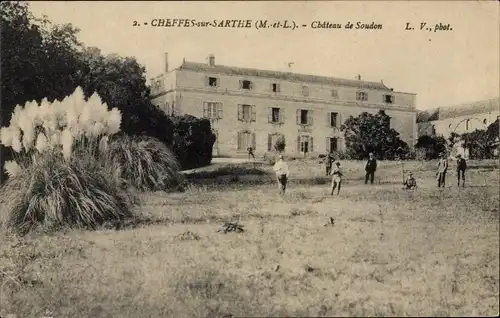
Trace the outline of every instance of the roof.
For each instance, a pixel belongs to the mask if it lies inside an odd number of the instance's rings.
[[[438,115],[438,120],[442,120],[448,118],[467,116],[486,113],[500,110],[500,98],[496,97],[498,98],[494,98],[480,101],[445,107],[439,107],[432,110],[428,110],[429,114],[437,111]]]
[[[296,73],[254,69],[220,65],[211,66],[205,63],[185,62],[177,69],[206,73],[214,73],[231,75],[242,76],[264,77],[284,80],[304,82],[322,84],[326,85],[345,86],[369,89],[373,89],[390,91],[392,90],[382,83],[365,81],[363,80],[354,80],[331,77],[310,75]]]

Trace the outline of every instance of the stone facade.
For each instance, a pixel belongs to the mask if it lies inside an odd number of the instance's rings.
[[[382,109],[391,117],[391,127],[397,130],[406,142],[413,144],[417,137],[415,94],[396,92],[381,83],[363,81],[359,78],[351,80],[316,76],[215,65],[215,57],[210,57],[208,63],[183,62],[181,66],[152,79],[152,102],[169,114],[188,114],[211,119],[212,126],[217,135],[214,151],[214,156],[246,156],[248,147],[254,148],[257,156],[272,151],[275,140],[280,135],[284,136],[286,143],[285,154],[295,156],[323,154],[332,151],[344,151],[343,135],[338,128],[350,116],[356,116],[364,111],[374,113]]]
[[[422,122],[418,124],[419,137],[424,135],[433,136],[441,136],[448,138],[452,132],[460,134],[471,132],[477,129],[483,130],[500,118],[500,98],[494,98],[460,105],[445,107],[441,107],[426,111],[432,115],[432,120]],[[468,152],[458,143],[454,152],[459,153],[468,158]]]

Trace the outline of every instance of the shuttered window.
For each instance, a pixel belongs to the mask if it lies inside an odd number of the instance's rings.
[[[215,119],[222,119],[223,111],[223,107],[221,102],[204,102],[203,105],[203,116],[204,118]]]

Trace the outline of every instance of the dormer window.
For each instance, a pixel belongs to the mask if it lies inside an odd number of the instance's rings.
[[[212,87],[217,87],[218,85],[218,81],[216,77],[209,77],[208,80],[208,85]]]
[[[250,90],[252,88],[252,84],[251,81],[247,80],[242,80],[240,83],[241,88],[243,89]]]
[[[392,95],[384,95],[384,102],[386,103],[390,103],[391,105],[394,101],[394,96]]]

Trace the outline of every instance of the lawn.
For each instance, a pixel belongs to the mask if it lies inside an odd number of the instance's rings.
[[[3,236],[0,246],[0,317],[15,313],[19,317],[41,317],[45,314],[55,317],[204,317],[279,316],[493,316],[499,315],[499,162],[470,162],[466,189],[457,189],[454,172],[450,173],[446,190],[437,190],[434,174],[435,162],[409,162],[404,165],[405,171],[413,171],[420,185],[417,191],[401,190],[402,164],[381,162],[375,185],[363,185],[362,162],[343,162],[347,180],[339,196],[330,197],[322,166],[315,161],[290,161],[291,185],[286,197],[280,197],[269,166],[259,164],[221,165],[195,171],[195,176],[205,181],[191,186],[183,193],[148,193],[135,211],[141,218],[117,230],[83,231],[70,230],[52,235],[33,234],[23,239]],[[228,221],[238,222],[245,231],[224,233],[217,231]],[[335,221],[333,225],[328,221],[331,216]]]

